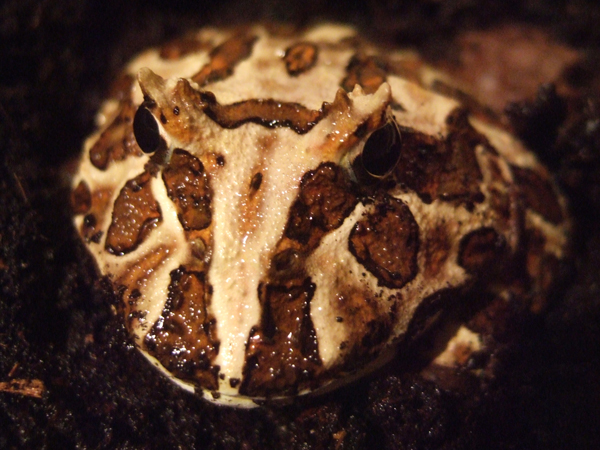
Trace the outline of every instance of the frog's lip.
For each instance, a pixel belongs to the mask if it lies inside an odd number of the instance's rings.
[[[249,409],[261,406],[282,406],[290,404],[300,397],[308,398],[319,397],[330,393],[344,386],[351,384],[380,369],[392,361],[398,352],[398,345],[389,345],[371,361],[367,365],[355,370],[338,372],[334,378],[324,382],[314,389],[304,389],[294,394],[257,397],[252,397],[241,395],[234,395],[206,389],[187,382],[173,376],[158,360],[138,346],[139,351],[163,374],[171,381],[184,390],[192,394],[200,394],[206,399],[215,405]]]

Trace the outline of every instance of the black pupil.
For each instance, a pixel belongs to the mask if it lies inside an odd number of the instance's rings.
[[[154,153],[159,146],[160,140],[158,125],[152,113],[144,106],[140,106],[135,115],[133,123],[133,130],[136,141],[144,153]]]
[[[387,124],[372,133],[365,144],[361,157],[363,167],[371,176],[378,177],[382,177],[391,172],[396,165],[400,157],[401,143],[399,132],[394,123],[388,122]]]

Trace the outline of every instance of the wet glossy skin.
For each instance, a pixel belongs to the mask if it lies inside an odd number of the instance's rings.
[[[483,116],[470,116],[457,100],[439,95],[429,89],[439,75],[411,53],[382,51],[359,39],[352,28],[324,24],[292,37],[273,35],[261,27],[235,32],[208,29],[137,57],[101,111],[99,131],[86,141],[73,192],[75,223],[104,275],[108,275],[122,297],[121,313],[140,350],[175,381],[219,403],[247,406],[255,400],[293,396],[343,381],[370,367],[400,341],[414,337],[409,332],[424,313],[444,308],[450,297],[463,297],[474,285],[500,297],[518,289],[525,301],[545,297],[557,261],[563,257],[568,226],[565,205],[544,168],[516,139]]]

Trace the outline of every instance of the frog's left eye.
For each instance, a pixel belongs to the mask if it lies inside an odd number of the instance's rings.
[[[160,144],[160,139],[159,128],[156,120],[150,111],[142,104],[138,109],[135,115],[133,123],[133,130],[135,138],[139,146],[144,153],[152,153],[156,151]]]
[[[381,178],[385,177],[391,173],[397,164],[400,158],[401,146],[401,138],[399,129],[395,121],[390,120],[383,126],[372,133],[367,139],[360,157],[360,161],[364,170],[373,178]]]

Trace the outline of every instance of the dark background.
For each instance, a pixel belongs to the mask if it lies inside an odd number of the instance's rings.
[[[0,391],[0,448],[162,448],[296,448],[303,449],[391,448],[411,449],[500,448],[597,448],[600,444],[600,242],[600,121],[597,76],[600,57],[600,8],[592,1],[477,1],[473,0],[302,2],[232,2],[160,1],[48,1],[4,0],[0,7],[0,381],[33,380],[43,383],[42,397]],[[443,389],[415,374],[389,369],[326,397],[302,400],[294,405],[243,411],[214,407],[175,388],[148,365],[128,341],[121,323],[111,312],[112,289],[95,275],[94,267],[77,238],[70,219],[68,174],[85,136],[92,130],[94,114],[111,81],[125,62],[139,50],[205,24],[228,24],[255,20],[304,23],[322,18],[352,22],[372,37],[418,47],[433,61],[452,56],[452,40],[466,30],[486,29],[506,22],[535,26],[581,53],[583,60],[564,75],[572,91],[557,108],[557,99],[528,99],[511,110],[520,125],[516,130],[538,150],[569,196],[576,221],[573,262],[565,269],[567,282],[543,314],[514,323],[519,342],[504,349],[494,380],[476,393]]]

